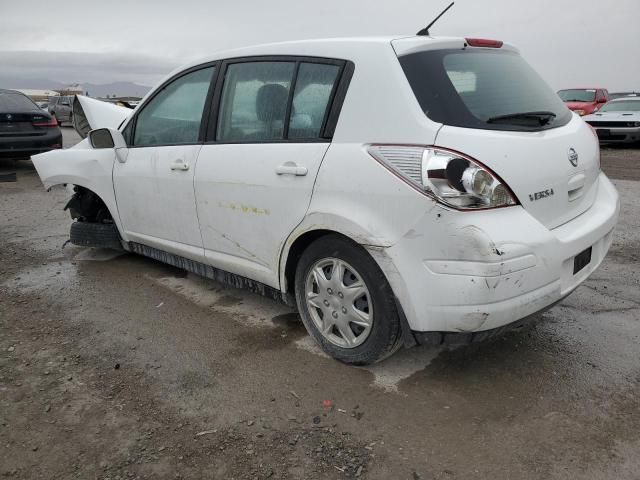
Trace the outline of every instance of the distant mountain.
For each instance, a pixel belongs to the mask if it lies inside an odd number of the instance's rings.
[[[89,96],[94,97],[102,97],[115,95],[118,96],[126,96],[143,97],[152,87],[135,84],[132,82],[114,82],[106,84],[97,84],[87,83],[81,84],[85,92],[88,92]],[[36,89],[57,90],[65,88],[67,84],[55,81],[41,79],[27,78],[4,78],[0,72],[0,88],[17,89]]]

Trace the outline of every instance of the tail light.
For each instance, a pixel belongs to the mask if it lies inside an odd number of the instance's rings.
[[[367,148],[370,155],[399,178],[421,193],[428,196],[445,205],[461,210],[472,210],[505,207],[519,204],[518,200],[510,189],[496,174],[476,160],[458,152],[436,147],[380,145],[372,145]]]
[[[32,122],[32,125],[36,127],[57,127],[58,123],[56,119],[54,118],[49,118],[51,119],[47,119],[37,120]]]

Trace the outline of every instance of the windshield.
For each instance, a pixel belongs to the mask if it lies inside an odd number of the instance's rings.
[[[569,90],[561,90],[557,93],[563,101],[568,102],[591,102],[595,101],[596,93],[596,89],[571,89]]]
[[[399,58],[406,76],[424,112],[431,120],[449,125],[471,128],[530,131],[547,129],[564,125],[570,121],[572,115],[555,93],[535,71],[516,53],[506,50],[472,49],[423,51],[407,55]]]
[[[611,102],[604,105],[600,110],[602,112],[615,112],[632,111],[636,112],[640,111],[640,99],[638,100],[628,100]]]

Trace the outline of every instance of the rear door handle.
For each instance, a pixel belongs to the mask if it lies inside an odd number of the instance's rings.
[[[276,174],[281,175],[288,175],[303,176],[307,175],[308,171],[306,167],[298,165],[294,162],[289,161],[279,166],[275,169]]]
[[[190,170],[189,169],[189,164],[186,163],[182,160],[177,158],[171,166],[171,170],[184,171]]]

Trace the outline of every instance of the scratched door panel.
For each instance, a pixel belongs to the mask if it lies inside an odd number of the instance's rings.
[[[278,272],[279,252],[289,234],[302,220],[309,206],[315,180],[321,161],[330,143],[274,143],[270,144],[232,144],[204,145],[198,159],[195,178],[195,187],[199,221],[207,260],[213,265],[228,271],[249,277],[275,287],[278,287]],[[306,170],[306,174],[276,173],[285,163],[294,164]]]

